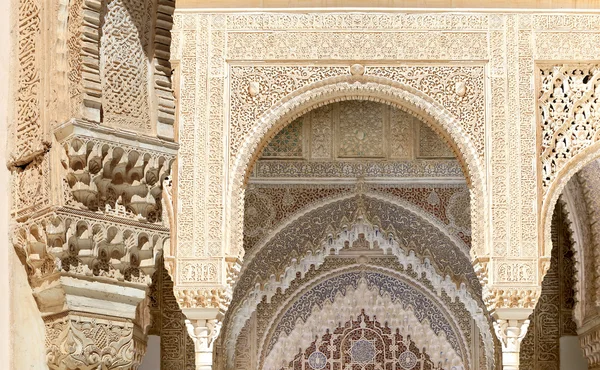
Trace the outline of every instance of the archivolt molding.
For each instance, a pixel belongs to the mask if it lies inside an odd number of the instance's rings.
[[[313,264],[321,262],[330,252],[331,248],[322,246],[328,235],[337,237],[339,231],[357,221],[357,207],[359,199],[354,195],[348,195],[327,200],[299,213],[296,217],[281,225],[272,233],[273,237],[268,241],[253,248],[252,258],[246,260],[235,288],[233,302],[243,302],[253,291],[262,293],[254,296],[257,304],[264,295],[268,295],[269,290],[273,291],[286,286],[286,281],[294,280],[296,271],[305,271]],[[404,246],[404,255],[408,254],[408,250],[413,250],[417,253],[431,255],[434,261],[437,257],[436,269],[443,275],[461,276],[470,289],[479,290],[480,284],[473,273],[466,245],[458,238],[448,232],[444,225],[429,215],[409,204],[378,194],[367,193],[366,201],[366,217],[373,219],[372,223],[380,228],[382,241],[390,234]],[[430,236],[418,236],[404,227],[409,224],[432,229],[424,233]],[[311,225],[312,230],[311,234],[298,234],[297,228],[305,229],[304,224]],[[439,246],[442,239],[447,240],[452,248],[442,251]],[[393,216],[387,213],[378,206],[392,207],[395,211]],[[434,244],[427,242],[428,238],[435,234],[439,235]],[[285,241],[288,234],[294,235],[293,241]],[[284,257],[282,248],[289,248]]]
[[[558,369],[561,358],[560,351],[560,337],[577,335],[577,325],[573,320],[573,316],[577,299],[575,289],[577,275],[574,256],[578,253],[574,251],[572,234],[565,209],[560,201],[556,207],[553,217],[552,236],[553,247],[550,266],[544,278],[540,297],[534,311],[529,317],[530,323],[520,347],[520,368],[533,369],[552,367]]]
[[[462,369],[463,362],[460,356],[447,340],[446,335],[443,331],[435,332],[426,320],[419,320],[413,310],[417,309],[410,306],[406,307],[401,302],[393,300],[390,295],[381,295],[378,287],[368,285],[365,279],[361,279],[356,287],[349,286],[344,295],[340,294],[335,296],[332,301],[327,300],[313,311],[306,321],[299,321],[290,333],[282,332],[271,350],[264,359],[263,369],[273,369],[286,368],[289,362],[293,360],[296,353],[289,349],[306,348],[313,342],[315,337],[320,336],[328,329],[331,334],[337,326],[344,324],[344,320],[358,315],[361,309],[367,316],[376,317],[378,322],[383,323],[394,331],[398,329],[403,336],[410,336],[419,349],[426,348],[434,364],[442,363],[443,368]]]
[[[573,312],[574,319],[578,327],[582,326],[588,316],[595,313],[596,291],[594,287],[595,283],[593,276],[595,275],[594,268],[594,258],[591,250],[592,246],[592,238],[590,224],[587,218],[588,212],[581,185],[578,176],[574,176],[566,185],[557,206],[563,201],[566,215],[573,240],[573,248],[575,252],[573,257],[577,276],[574,287],[576,300]]]
[[[289,122],[316,107],[333,101],[348,100],[372,100],[393,105],[402,110],[407,110],[429,124],[444,137],[450,137],[450,145],[459,152],[458,156],[463,162],[471,188],[472,209],[473,252],[479,255],[484,253],[483,236],[484,224],[482,216],[485,189],[484,188],[483,173],[477,152],[457,120],[444,108],[417,90],[413,88],[382,78],[357,76],[331,78],[298,90],[261,116],[251,134],[241,147],[233,165],[232,174],[233,178],[231,184],[228,198],[231,203],[231,254],[242,254],[243,197],[246,178],[253,163],[260,150],[259,146],[264,146],[273,135]]]
[[[589,277],[594,279],[593,285],[595,293],[595,303],[596,307],[600,306],[600,277],[597,272],[600,264],[600,201],[598,194],[600,190],[600,161],[598,160],[590,163],[581,170],[577,175],[582,187],[582,192],[587,208],[587,217],[589,221],[591,235],[590,246],[595,267],[596,274]]]
[[[479,155],[483,157],[484,137],[483,127],[481,123],[484,119],[484,66],[460,65],[431,66],[415,65],[405,65],[389,66],[355,64],[351,66],[335,65],[329,66],[268,65],[262,66],[231,65],[231,133],[230,140],[232,161],[245,140],[263,114],[281,102],[285,102],[298,91],[307,90],[327,84],[327,80],[346,81],[349,77],[361,82],[382,80],[384,84],[392,82],[419,92],[442,106],[456,118]]]
[[[385,256],[382,251],[377,252],[377,249],[364,249],[359,246],[365,241],[357,240],[353,248],[341,250],[339,254],[325,259],[321,268],[317,269],[313,266],[300,277],[289,281],[288,285],[279,290],[271,299],[263,299],[257,307],[247,303],[241,306],[233,306],[229,308],[224,323],[224,341],[227,346],[233,346],[242,328],[258,306],[259,317],[263,317],[268,320],[274,315],[270,308],[267,314],[265,306],[278,307],[282,304],[282,296],[291,297],[295,295],[301,285],[307,281],[314,280],[316,276],[321,277],[329,274],[332,268],[344,268],[357,269],[356,260],[376,266],[381,266],[391,273],[398,273],[404,271],[425,283],[419,283],[423,288],[428,290],[434,295],[438,295],[450,307],[454,307],[454,304],[460,302],[460,310],[465,310],[466,315],[474,320],[484,340],[488,357],[493,351],[492,335],[484,306],[477,293],[470,292],[464,284],[458,287],[457,283],[447,278],[443,278],[436,272],[428,261],[415,256],[413,251],[403,257]],[[251,299],[245,297],[244,302],[248,303]],[[327,239],[323,244],[328,244]],[[360,257],[367,255],[371,257]],[[232,356],[231,351],[228,356]]]
[[[367,187],[363,194],[367,198],[377,199],[391,204],[417,216],[426,222],[434,226],[447,237],[461,250],[466,257],[471,258],[469,246],[453,232],[455,228],[451,225],[447,225],[437,218],[418,206],[410,202],[393,195],[385,192],[378,188],[370,188],[366,185],[357,185]],[[244,264],[241,271],[242,273],[251,262],[272,239],[278,233],[295,222],[300,218],[316,210],[341,200],[354,198],[358,194],[355,187],[353,192],[348,191],[339,195],[334,195],[328,196],[319,201],[299,210],[288,216],[282,221],[276,224],[276,227],[270,229],[268,234],[266,235],[254,245],[250,251],[245,254],[244,259]]]
[[[551,230],[552,213],[560,196],[568,182],[579,172],[586,166],[600,157],[600,142],[595,142],[583,150],[571,159],[556,176],[546,191],[546,194],[542,203],[542,209],[541,213],[543,229],[544,255],[549,256],[552,246],[550,234]]]

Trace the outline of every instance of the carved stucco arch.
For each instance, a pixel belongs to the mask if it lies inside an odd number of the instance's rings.
[[[462,240],[448,230],[447,225],[443,224],[439,219],[410,202],[393,196],[370,191],[364,191],[364,197],[377,199],[391,204],[417,216],[426,222],[434,226],[443,234],[447,237],[469,258],[469,246]],[[301,217],[327,205],[342,200],[356,197],[357,193],[347,193],[345,194],[328,197],[311,204],[297,211],[283,220],[264,238],[260,240],[244,258],[244,264],[240,272],[240,276],[244,272],[249,263],[260,251],[278,232],[291,225]]]
[[[574,320],[579,328],[582,326],[585,315],[585,301],[593,299],[593,294],[594,286],[586,286],[586,268],[593,256],[585,254],[586,244],[591,243],[591,233],[587,219],[581,217],[582,210],[587,212],[585,202],[582,195],[580,185],[570,180],[565,186],[560,198],[557,202],[556,207],[562,202],[565,216],[569,223],[568,228],[570,232],[574,252],[573,257],[575,263],[576,275],[574,286],[576,300],[573,312]]]
[[[551,226],[553,213],[558,200],[569,181],[581,170],[587,165],[600,157],[600,141],[592,144],[577,154],[566,163],[557,174],[547,189],[541,205],[541,224],[543,228],[542,240],[543,244],[540,253],[542,257],[549,257],[552,249],[551,234]]]
[[[278,307],[273,316],[269,321],[262,339],[269,339],[272,335],[274,330],[279,324],[285,312],[292,304],[300,299],[314,287],[333,278],[359,270],[365,272],[377,273],[410,286],[410,288],[420,293],[437,306],[451,327],[453,332],[457,337],[460,348],[460,352],[467,369],[471,368],[470,359],[468,355],[468,344],[466,338],[456,317],[445,304],[441,298],[422,285],[422,283],[403,273],[378,266],[358,263],[348,266],[328,271],[309,280],[300,285],[297,290],[300,294],[295,294],[283,302]],[[263,361],[266,355],[265,341],[260,341],[258,348],[258,355],[259,361]],[[492,362],[488,360],[488,365]]]
[[[237,282],[239,282],[251,265],[253,260],[259,256],[262,250],[283,230],[294,225],[300,218],[305,217],[316,211],[345,200],[349,200],[357,197],[357,193],[348,193],[336,196],[328,197],[301,209],[278,224],[268,235],[252,248],[251,252],[247,255],[241,268],[238,277],[230,287],[235,297],[240,298],[236,292]],[[389,195],[385,195],[370,191],[366,191],[363,196],[367,199],[371,198],[388,204],[399,210],[403,210],[408,214],[414,216],[426,224],[431,226],[456,247],[457,254],[463,255],[465,259],[469,260],[469,250],[467,245],[456,235],[450,232],[447,227],[437,218],[407,201]],[[433,260],[433,265],[440,275],[444,276],[448,271],[440,268]],[[230,308],[231,313],[235,314],[240,305],[234,303]],[[281,276],[274,276],[279,281],[287,271],[280,271]],[[243,297],[247,298],[249,292],[245,292]],[[479,283],[483,285],[485,281],[479,280]],[[299,256],[299,261],[304,256]],[[291,267],[288,263],[287,268]]]
[[[432,226],[456,246],[457,253],[461,254],[468,261],[470,256],[467,245],[447,228],[439,219],[409,202],[390,195],[385,195],[366,189],[363,194],[365,200],[374,199],[390,205],[409,214],[414,215],[424,223]],[[291,226],[302,217],[309,215],[315,211],[344,200],[350,200],[359,196],[355,191],[343,194],[324,198],[303,208],[281,221],[270,233],[254,246],[247,256],[237,281],[242,277],[249,267],[252,260],[260,256],[260,251],[281,231]],[[245,323],[264,296],[271,297],[262,286],[258,288],[261,292],[242,292],[243,296],[239,296],[227,312],[224,324],[224,332],[229,341],[236,336],[243,325],[239,318]],[[434,263],[434,268],[440,276],[444,276],[448,270],[441,269]],[[471,290],[467,288],[469,292],[464,291],[465,295],[472,297]],[[482,303],[478,306],[485,312],[486,308]],[[281,289],[282,294],[287,289],[277,286],[276,289]],[[296,280],[296,272],[293,272],[293,280]],[[283,276],[276,276],[278,282]],[[445,291],[450,296],[454,295],[449,291]],[[236,304],[242,301],[246,304]],[[468,300],[473,298],[464,298]]]
[[[376,316],[379,322],[388,324],[393,329],[403,327],[402,335],[410,335],[418,347],[430,349],[432,345],[443,350],[436,353],[432,351],[428,354],[437,359],[432,362],[437,363],[442,352],[450,353],[449,357],[453,357],[458,363],[462,362],[455,350],[448,343],[443,335],[436,335],[427,323],[418,321],[411,307],[405,309],[401,303],[391,301],[389,295],[376,297],[375,287],[364,289],[365,283],[361,282],[357,289],[349,288],[345,296],[336,297],[333,302],[325,301],[322,308],[313,311],[306,321],[297,324],[288,336],[283,332],[270,353],[265,356],[264,362],[266,368],[277,368],[272,365],[282,358],[292,360],[294,353],[288,349],[300,348],[305,349],[315,337],[304,334],[308,332],[317,335],[323,335],[328,328],[332,333],[335,328],[331,323],[332,315],[349,318],[358,314],[352,311],[352,306],[343,306],[340,301],[361,301],[366,314]],[[407,326],[402,325],[403,320],[410,321]]]
[[[254,127],[242,145],[236,157],[232,159],[231,181],[228,192],[228,209],[232,212],[228,215],[230,228],[228,251],[230,255],[242,257],[244,252],[242,246],[244,198],[245,186],[252,167],[260,154],[261,150],[276,133],[296,118],[320,106],[339,101],[350,100],[369,100],[387,104],[407,112],[422,120],[445,139],[456,154],[465,172],[471,195],[472,242],[471,259],[487,254],[484,233],[487,220],[483,217],[486,192],[483,167],[480,157],[484,153],[478,153],[468,136],[456,118],[438,102],[418,90],[403,84],[385,78],[368,76],[341,76],[323,80],[300,89],[286,97],[272,107],[258,119]]]

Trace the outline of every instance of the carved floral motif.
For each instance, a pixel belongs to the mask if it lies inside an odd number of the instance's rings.
[[[421,352],[420,348],[425,351],[425,347],[417,345],[414,341],[419,339],[419,335],[413,335],[411,340],[410,334],[388,326],[387,322],[382,324],[375,318],[371,319],[363,310],[357,317],[326,331],[305,349],[298,354],[287,366],[283,366],[282,369],[295,369],[300,366],[313,369],[324,369],[328,365],[334,366],[338,365],[345,369],[365,369],[394,366],[398,369],[413,369],[418,363],[422,367],[433,370],[441,370],[457,364],[451,364],[445,359],[446,366],[442,367],[442,361],[432,361],[432,357],[427,352]]]
[[[598,96],[600,95],[600,69],[593,65],[565,65],[540,69],[541,87],[539,101],[542,135],[542,183],[546,189],[566,164],[578,154],[600,139],[600,131],[596,123],[600,118],[596,108]]]
[[[100,367],[109,370],[137,369],[141,362],[146,349],[146,343],[135,336],[134,323],[130,322],[74,315],[68,315],[65,317],[46,321],[46,342],[48,366],[53,370],[58,370],[67,368],[71,369],[92,370]]]
[[[102,85],[104,121],[107,125],[133,130],[149,134],[153,131],[150,120],[149,111],[148,80],[148,60],[147,55],[151,36],[150,27],[151,21],[152,3],[139,0],[113,0],[108,2],[101,33],[102,37],[100,44],[100,72]]]

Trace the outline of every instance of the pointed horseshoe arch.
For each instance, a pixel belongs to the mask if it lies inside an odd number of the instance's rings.
[[[258,119],[254,127],[240,148],[239,152],[232,160],[228,193],[228,208],[230,212],[227,217],[230,228],[228,253],[233,256],[243,257],[243,225],[244,193],[248,177],[261,151],[275,134],[296,118],[315,108],[335,102],[349,100],[370,100],[390,105],[409,113],[425,122],[451,146],[462,166],[471,194],[472,245],[471,252],[472,260],[487,253],[486,241],[484,232],[487,220],[484,216],[485,202],[485,180],[482,158],[483,153],[478,153],[458,119],[439,103],[419,90],[385,78],[369,76],[342,76],[322,80],[307,86],[292,93],[273,106]]]

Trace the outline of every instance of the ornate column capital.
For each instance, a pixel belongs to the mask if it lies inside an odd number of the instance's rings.
[[[66,315],[46,320],[47,363],[51,370],[62,370],[73,369],[90,370],[98,368],[116,370],[137,369],[146,350],[146,342],[144,333],[130,320],[119,320],[115,318],[109,320],[100,316],[74,314],[70,313]]]
[[[219,335],[222,323],[222,315],[218,308],[194,308],[192,309],[184,309],[182,310],[188,319],[185,321],[188,333],[194,342],[195,352],[195,362],[197,370],[208,370],[213,368],[213,347],[215,340]]]
[[[146,331],[149,320],[149,314],[145,308],[146,286],[142,284],[118,283],[108,280],[103,281],[75,276],[70,276],[66,273],[56,273],[41,286],[34,286],[33,293],[44,319],[46,331],[46,344],[47,362],[50,369],[57,370],[79,369],[84,370],[94,370],[98,368],[116,370],[137,369],[145,352],[146,344]]]
[[[495,332],[502,345],[502,365],[504,370],[519,370],[520,345],[527,332],[530,322],[529,317],[534,309],[524,308],[505,308],[496,310],[494,315],[496,318],[494,325]]]

